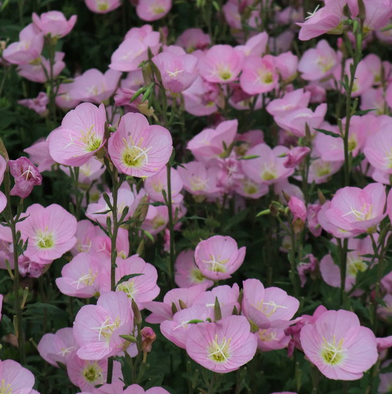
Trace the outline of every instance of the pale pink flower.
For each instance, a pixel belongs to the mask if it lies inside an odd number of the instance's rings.
[[[72,82],[70,83],[66,83],[60,84],[56,97],[55,101],[57,106],[63,109],[74,109],[80,102],[80,100],[76,99],[73,95],[73,84]]]
[[[56,285],[63,294],[70,296],[82,298],[90,298],[98,294],[100,289],[98,277],[101,270],[101,262],[98,255],[83,253],[79,253],[67,264],[62,268],[61,277],[56,279]]]
[[[331,176],[335,174],[340,170],[344,163],[344,161],[325,161],[321,159],[315,159],[317,160],[312,160],[309,168],[308,179],[308,183],[310,184],[314,182],[318,184],[324,183],[330,180]]]
[[[35,25],[34,26],[33,22],[20,31],[19,36],[19,41],[11,44],[4,49],[2,56],[6,61],[12,64],[23,65],[35,61],[35,59],[39,58],[43,49],[44,43],[43,35]]]
[[[87,360],[100,360],[118,354],[124,350],[125,340],[119,335],[129,335],[133,329],[133,313],[127,297],[123,292],[110,292],[102,295],[98,300],[97,305],[87,305],[82,307],[76,315],[74,325],[74,335],[76,340],[80,347],[77,353],[78,357]]]
[[[7,163],[3,156],[1,154],[0,157],[0,185],[1,185],[4,179],[4,175],[7,168]],[[7,204],[7,199],[4,193],[0,191],[0,213],[4,210]],[[0,234],[0,239],[2,239],[1,236]]]
[[[189,356],[195,361],[204,367],[216,373],[226,373],[237,370],[253,358],[257,349],[257,342],[256,338],[250,331],[250,326],[246,318],[239,316],[230,316],[215,323],[199,323],[192,326],[189,331],[188,338],[186,342],[186,349]]]
[[[189,88],[197,78],[199,74],[197,67],[198,59],[194,56],[188,54],[178,55],[165,51],[155,56],[152,60],[159,70],[161,75],[163,86],[167,89],[174,93],[179,93]]]
[[[224,97],[216,84],[205,81],[202,77],[198,77],[195,81],[190,88],[183,92],[184,102],[185,106],[185,110],[189,113],[195,116],[205,116],[210,115],[214,113],[218,110],[218,107],[224,107]]]
[[[240,51],[236,50],[229,45],[216,45],[211,47],[199,61],[199,65],[200,75],[209,82],[216,83],[226,83],[236,80],[242,69],[244,54]]]
[[[358,97],[371,87],[373,82],[373,76],[366,63],[362,59],[358,65],[355,74],[355,79],[352,92],[351,97]],[[345,63],[345,74],[350,76],[350,68],[353,63],[353,59],[348,59]],[[340,70],[336,68],[335,73],[335,78],[340,79]],[[344,92],[344,87],[343,90]]]
[[[175,263],[175,280],[176,284],[180,287],[190,287],[196,285],[200,283],[208,283],[208,287],[213,287],[213,282],[205,278],[202,274],[200,270],[196,265],[194,259],[194,251],[189,250],[187,251],[182,251],[178,256]]]
[[[151,176],[157,173],[166,165],[170,158],[172,151],[172,140],[169,130],[157,125],[150,126],[147,119],[143,115],[139,114],[128,113],[121,118],[119,126],[117,130],[109,139],[108,148],[109,154],[114,164],[119,171],[128,175],[139,177],[146,177]]]
[[[11,189],[10,194],[13,196],[18,196],[22,198],[25,198],[29,196],[35,186],[42,184],[42,177],[39,171],[29,159],[25,157],[21,157],[16,160],[9,160],[8,163],[11,175],[13,176],[15,183],[14,187]]]
[[[149,197],[154,201],[165,202],[163,195],[164,191],[168,197],[168,195],[167,169],[163,168],[160,172],[146,179],[144,184],[145,190]],[[181,177],[179,173],[175,168],[171,168],[171,192],[172,200],[175,201],[178,197],[183,188],[183,182]]]
[[[371,368],[376,362],[378,358],[377,347],[377,341],[372,331],[368,328],[361,326],[358,318],[355,313],[343,310],[337,311],[328,311],[324,313],[318,318],[314,324],[309,324],[304,326],[301,331],[300,338],[302,347],[306,356],[320,371],[324,375],[330,379],[339,380],[356,380],[362,378],[364,372]]]
[[[119,0],[85,0],[85,3],[89,10],[96,13],[103,14],[108,13],[116,9],[121,6],[121,1]]]
[[[172,320],[166,320],[161,323],[160,328],[162,334],[177,346],[183,349],[186,349],[186,344],[190,329],[192,325],[192,321],[205,322],[209,319],[214,320],[214,308],[208,308],[203,305],[194,305],[189,308],[179,311],[175,313]]]
[[[205,33],[199,28],[189,28],[179,35],[176,41],[176,45],[183,47],[187,53],[191,53],[196,50],[203,50],[207,48],[207,47],[211,45],[211,40],[209,35]]]
[[[77,241],[74,247],[71,251],[72,255],[75,256],[80,253],[88,253],[93,252],[92,247],[92,242],[94,238],[99,236],[103,234],[102,230],[98,226],[94,226],[89,220],[82,220],[77,223],[77,229],[75,234]]]
[[[324,7],[320,9],[316,8],[315,12],[309,14],[304,23],[297,23],[301,28],[299,35],[299,40],[306,41],[326,33],[333,34],[341,34],[343,30],[343,21],[345,18],[343,11],[344,2],[340,1],[330,2]]]
[[[381,87],[375,89],[371,88],[365,91],[361,96],[361,102],[360,109],[364,111],[365,110],[373,110],[375,114],[379,115],[384,114],[385,109],[387,105],[385,100],[383,88]]]
[[[270,101],[266,108],[267,112],[273,116],[282,115],[290,111],[296,110],[301,108],[305,108],[308,106],[310,98],[310,93],[306,92],[302,89],[298,89],[291,92],[287,92],[282,98]]]
[[[32,14],[32,18],[35,25],[45,36],[48,35],[53,38],[60,38],[65,36],[70,33],[74,26],[77,20],[77,15],[73,15],[68,21],[62,12],[56,11],[50,11],[45,13],[44,13],[39,16],[35,13]]]
[[[311,149],[307,147],[295,147],[288,151],[286,155],[286,159],[283,164],[285,168],[294,168],[303,162],[304,158],[311,152]]]
[[[301,77],[308,81],[313,81],[321,79],[326,77],[332,74],[335,69],[339,64],[339,58],[337,54],[334,50],[329,44],[326,40],[322,40],[317,43],[316,48],[308,50],[304,52],[298,65],[298,71],[302,73]]]
[[[318,219],[322,227],[336,237],[341,238],[347,238],[369,232],[373,232],[377,226],[386,215],[384,209],[386,201],[385,188],[382,184],[373,183],[362,189],[355,187],[346,187],[338,190],[331,201],[324,204],[318,215]]]
[[[101,162],[94,157],[91,157],[86,163],[79,167],[78,185],[83,189],[88,189],[94,181],[100,178],[103,173],[105,172],[105,168],[102,162]],[[68,176],[72,176],[71,175],[70,167],[66,166],[59,166]]]
[[[190,140],[187,145],[187,149],[189,149],[199,162],[200,161],[206,163],[212,159],[217,158],[225,152],[226,148],[229,148],[234,141],[238,130],[238,120],[230,120],[220,123],[215,129],[209,128],[205,129]]]
[[[28,369],[24,368],[18,363],[12,360],[0,360],[0,381],[1,385],[0,388],[4,388],[4,393],[13,393],[17,394],[30,393],[32,390],[35,383],[35,379],[34,376]]]
[[[167,15],[170,10],[172,6],[172,0],[139,0],[136,8],[136,12],[139,18],[145,21],[151,22],[162,18]]]
[[[169,222],[169,215],[167,206],[162,205],[155,207],[153,205],[149,205],[146,217],[141,226],[142,229],[147,231],[151,234],[154,235],[158,234],[164,230]]]
[[[73,328],[62,328],[54,334],[51,333],[43,335],[43,336],[38,344],[38,351],[41,357],[50,364],[58,368],[60,363],[67,366],[67,361],[70,354],[75,351],[78,347],[74,339],[73,332]]]
[[[242,168],[245,174],[252,180],[257,183],[263,183],[272,184],[288,177],[294,173],[294,169],[284,167],[285,157],[281,156],[288,153],[288,148],[281,146],[277,146],[272,149],[267,144],[259,144],[252,148],[247,153],[248,156],[256,156],[258,157],[248,160],[244,160],[242,163]]]
[[[249,38],[244,45],[239,45],[234,48],[241,51],[244,53],[245,56],[255,55],[254,56],[260,57],[265,54],[266,49],[268,41],[268,34],[265,32],[261,32]]]
[[[33,204],[26,210],[25,219],[16,226],[21,233],[21,237],[24,241],[28,241],[28,247],[24,253],[26,257],[33,259],[38,262],[41,260],[53,260],[59,258],[73,247],[76,242],[75,236],[77,224],[75,217],[70,214],[63,208],[57,204],[53,204],[45,208],[38,204]]]
[[[230,278],[232,273],[234,273],[242,264],[244,260],[246,251],[245,246],[239,249],[236,241],[232,237],[218,235],[202,241],[197,246],[195,252],[195,262],[203,275],[207,278],[213,280],[218,280]]]
[[[95,361],[82,360],[77,355],[75,350],[68,358],[67,363],[67,370],[68,376],[71,382],[85,392],[90,392],[95,389],[95,386],[105,384],[107,379],[108,360],[106,359]],[[113,370],[113,376],[112,383],[121,382],[122,377],[121,365],[118,361],[114,361]]]
[[[299,308],[299,301],[295,298],[290,296],[282,289],[275,287],[264,288],[263,284],[259,280],[253,279],[248,279],[243,282],[243,289],[242,312],[245,317],[249,320],[253,332],[257,332],[260,330],[264,330],[272,328],[285,328],[289,326],[291,320]]]
[[[48,95],[44,92],[40,92],[36,98],[34,99],[28,99],[18,100],[17,103],[28,108],[35,111],[38,115],[45,116],[47,113],[47,106],[49,102]]]
[[[276,350],[283,349],[287,347],[290,341],[290,337],[285,334],[285,330],[282,328],[269,328],[267,329],[261,329],[257,331],[254,335],[256,336],[258,345],[258,349],[263,352],[271,351]]]
[[[281,54],[274,58],[275,65],[277,70],[283,81],[283,82],[287,83],[292,81],[296,78],[297,74],[298,62],[298,57],[291,52],[286,52]]]
[[[49,144],[50,154],[56,162],[66,165],[79,167],[87,162],[104,144],[104,139],[106,116],[105,108],[102,103],[98,109],[95,105],[88,103],[82,103],[73,110],[67,113],[63,119],[61,126],[50,133]]]
[[[277,84],[279,79],[275,64],[275,60],[271,55],[267,55],[262,58],[251,55],[244,60],[243,69],[240,79],[241,88],[247,93],[252,95],[269,92],[273,90]]]
[[[117,87],[121,74],[121,72],[110,69],[103,74],[98,69],[89,69],[81,75],[75,78],[72,87],[70,94],[75,100],[91,102],[97,104],[107,101],[114,93]]]
[[[316,132],[315,128],[319,128],[325,117],[327,109],[327,104],[323,103],[316,108],[314,112],[310,109],[306,108],[302,108],[287,112],[283,114],[277,115],[274,118],[275,122],[283,129],[289,131],[298,137],[304,137],[306,134],[306,124],[308,124],[311,135],[314,135]]]
[[[160,36],[159,32],[152,31],[152,27],[149,25],[145,25],[140,28],[132,28],[126,35],[124,40],[116,51],[112,54],[110,68],[114,70],[127,72],[137,70],[141,62],[148,59],[148,48],[150,48],[153,54],[158,53]]]
[[[20,65],[17,70],[18,74],[32,82],[43,83],[47,82],[48,78],[51,69],[49,60],[41,56],[36,59],[28,64]],[[61,52],[55,52],[54,64],[52,69],[53,73],[52,77],[55,78],[59,75],[64,68],[65,64],[63,60],[65,53]]]
[[[145,303],[144,307],[153,313],[146,318],[146,322],[153,324],[159,324],[166,320],[171,320],[174,314],[173,311],[173,303],[177,311],[183,309],[183,307],[187,308],[192,306],[196,298],[205,291],[208,286],[205,282],[188,288],[183,288],[173,289],[167,292],[164,297],[162,302],[151,301]]]
[[[367,139],[365,147],[363,151],[368,161],[377,169],[384,173],[388,174],[392,174],[392,147],[391,132],[392,130],[390,124],[387,127],[372,134],[371,138]]]
[[[364,0],[365,10],[364,31],[368,32],[381,29],[387,25],[389,21],[392,16],[392,5],[391,0]]]

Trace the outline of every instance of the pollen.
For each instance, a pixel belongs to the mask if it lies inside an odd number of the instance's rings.
[[[214,339],[209,345],[208,350],[209,354],[209,358],[213,361],[219,363],[223,363],[228,362],[228,361],[230,357],[229,346],[230,346],[231,338],[229,339],[224,338],[220,340],[218,339],[218,335],[216,334]]]
[[[336,345],[336,339],[333,335],[332,341],[328,342],[324,337],[323,340],[323,344],[321,350],[321,356],[324,362],[329,365],[334,366],[338,365],[342,363],[345,357],[344,350],[342,347],[344,340],[345,339],[341,339]]]
[[[229,260],[230,259],[221,259],[221,257],[219,256],[215,257],[214,255],[211,255],[209,256],[210,260],[203,260],[203,263],[210,265],[210,271],[217,272],[226,272],[226,270],[225,263],[226,265]]]
[[[91,384],[93,383],[95,384],[93,385],[105,383],[103,381],[103,377],[102,370],[95,361],[94,363],[90,364],[82,371],[82,375],[86,381],[87,382]]]
[[[130,280],[130,281],[123,282],[119,285],[117,286],[117,290],[124,292],[127,296],[129,298],[134,299],[135,295],[137,292],[136,286],[135,285],[134,280]]]
[[[7,384],[6,383],[4,379],[1,380],[0,390],[0,394],[12,394],[13,389],[12,388],[10,384],[5,385]]]
[[[36,231],[36,236],[32,238],[35,240],[35,245],[40,249],[45,249],[43,250],[52,249],[55,245],[55,241],[53,233],[46,230],[45,231],[39,230]]]

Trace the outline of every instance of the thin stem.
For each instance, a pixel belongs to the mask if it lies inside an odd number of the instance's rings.
[[[172,201],[172,197],[171,174],[171,166],[170,161],[167,164],[167,203],[169,219],[170,244],[169,269],[169,274],[171,285],[174,288],[174,273],[175,255],[174,232],[173,210]]]

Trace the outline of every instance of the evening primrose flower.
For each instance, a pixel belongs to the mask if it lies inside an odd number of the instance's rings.
[[[255,355],[257,348],[257,340],[254,334],[250,333],[250,325],[244,316],[229,316],[215,323],[200,323],[192,325],[188,332],[188,337],[186,343],[186,349],[189,356],[195,361],[204,367],[216,373],[228,373],[236,370],[251,360]]]
[[[110,138],[108,144],[109,155],[119,172],[136,177],[148,177],[156,174],[166,165],[170,158],[172,151],[172,138],[168,130],[160,126],[156,125],[150,126],[146,117],[140,114],[132,113],[127,113],[121,119],[118,129]]]
[[[62,122],[61,126],[52,132],[49,137],[49,146],[50,154],[54,160],[58,163],[75,167],[79,167],[86,163],[104,144],[104,139],[106,116],[105,108],[102,103],[98,108],[94,105],[90,103],[82,103],[66,114]]]
[[[45,208],[39,204],[32,204],[26,211],[26,219],[18,223],[17,228],[21,232],[21,236],[24,241],[28,241],[28,245],[24,255],[29,258],[37,262],[43,261],[42,263],[59,258],[76,244],[76,239],[75,235],[77,227],[77,222],[74,216],[57,204],[53,204]]]
[[[324,313],[318,318],[314,324],[305,325],[302,329],[300,335],[301,345],[307,358],[318,368],[323,375],[330,379],[339,380],[356,380],[362,378],[364,372],[371,368],[376,362],[378,357],[376,337],[370,329],[361,326],[358,318],[355,313],[343,310],[336,311],[328,311]]]

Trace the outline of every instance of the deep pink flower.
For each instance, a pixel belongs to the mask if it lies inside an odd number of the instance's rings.
[[[294,221],[298,219],[302,221],[306,221],[307,215],[307,210],[305,205],[303,201],[300,199],[294,196],[293,195],[288,203],[288,206],[293,216]]]
[[[49,144],[50,154],[55,161],[61,164],[79,167],[87,162],[104,144],[104,139],[106,116],[105,108],[102,103],[98,109],[95,105],[88,103],[82,103],[74,110],[67,113],[62,122],[61,126],[50,133]]]
[[[116,132],[110,137],[108,145],[109,154],[114,164],[119,171],[128,175],[139,177],[146,177],[151,176],[157,173],[166,165],[170,158],[172,151],[172,140],[169,130],[157,125],[150,126],[147,119],[143,115],[139,114],[128,113],[121,118],[119,126]]]
[[[301,331],[300,338],[302,347],[306,356],[320,371],[324,375],[330,379],[341,380],[356,380],[362,378],[364,372],[371,368],[376,362],[378,357],[377,348],[377,341],[372,331],[368,328],[361,326],[358,318],[355,313],[343,310],[337,311],[328,311],[324,313],[318,318],[314,324],[309,324],[304,326]]]
[[[87,305],[81,308],[75,318],[74,327],[74,335],[77,342],[81,348],[77,351],[77,355],[84,360],[100,360],[118,354],[124,350],[125,340],[119,335],[129,335],[133,329],[133,313],[127,297],[123,292],[110,292],[102,295],[98,300],[97,305]]]
[[[50,12],[44,13],[39,16],[35,13],[32,14],[32,18],[35,25],[44,35],[48,35],[54,38],[60,38],[65,36],[70,33],[74,26],[77,20],[77,15],[74,15],[67,21],[63,13],[58,11],[48,11]]]
[[[28,108],[35,111],[38,115],[45,116],[47,113],[47,105],[49,101],[47,94],[44,92],[40,92],[36,98],[32,99],[28,99],[18,100],[17,103]]]
[[[196,50],[203,50],[207,48],[211,44],[211,40],[208,34],[204,33],[201,29],[197,28],[189,28],[179,35],[176,41],[176,45],[183,47],[187,53],[191,53]]]
[[[14,196],[18,196],[22,198],[25,198],[30,195],[35,185],[42,185],[42,177],[39,171],[29,159],[25,157],[21,157],[16,160],[9,160],[8,164],[9,166],[11,175],[14,177],[15,185],[11,190],[10,194]]]
[[[186,348],[187,352],[192,359],[201,365],[210,370],[217,373],[226,373],[237,370],[253,358],[257,349],[257,342],[256,338],[250,331],[250,326],[246,318],[239,316],[229,316],[215,323],[201,323],[195,324],[190,328],[186,344]]]
[[[195,252],[195,262],[203,275],[207,278],[213,280],[218,280],[230,278],[232,273],[234,273],[242,264],[244,260],[246,251],[245,246],[239,249],[236,241],[230,237],[217,235],[200,242],[197,246]]]
[[[237,50],[241,50],[245,55],[246,56],[254,55],[255,56],[260,57],[265,53],[267,44],[268,42],[268,34],[265,32],[261,32],[249,38],[244,45],[240,45],[235,47]]]
[[[295,147],[288,151],[286,155],[286,159],[283,164],[285,168],[294,168],[298,165],[302,163],[304,159],[311,151],[311,149],[307,147]]]
[[[53,204],[45,208],[38,204],[32,204],[26,211],[26,219],[17,224],[17,228],[21,231],[21,236],[24,241],[28,240],[28,246],[24,254],[28,257],[38,262],[41,260],[47,261],[59,258],[76,244],[75,232],[76,233],[77,222],[75,218],[63,208],[57,204]]]

